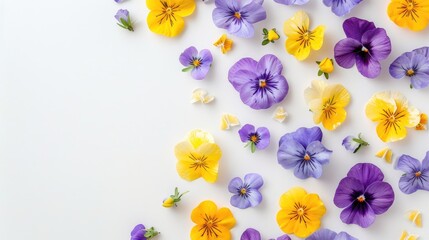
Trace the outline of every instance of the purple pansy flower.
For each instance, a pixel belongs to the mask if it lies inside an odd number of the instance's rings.
[[[411,86],[417,89],[425,88],[425,87],[429,86],[429,57],[425,54],[427,54],[427,48],[419,48],[421,49],[416,49],[411,52],[407,52],[398,57],[390,66],[389,69],[390,74],[393,78],[400,79],[406,76],[410,78]]]
[[[254,109],[266,109],[277,103],[281,102],[287,95],[289,88],[286,78],[281,75],[283,66],[279,59],[275,55],[267,54],[261,58],[258,62],[251,58],[243,58],[233,65],[230,69],[228,75],[228,79],[235,89],[240,93],[240,97],[243,102],[244,103]]]
[[[191,76],[197,80],[201,80],[205,78],[210,69],[213,59],[211,52],[207,49],[202,49],[199,53],[195,47],[191,46],[182,53],[179,58],[180,63],[185,67],[182,72],[191,71]]]
[[[279,164],[288,169],[294,168],[294,175],[302,180],[310,177],[319,178],[322,174],[322,165],[329,163],[329,159],[332,153],[332,151],[325,148],[321,142],[323,134],[319,127],[307,128],[301,127],[294,132],[285,134],[279,141],[279,149],[277,155]]]
[[[331,11],[336,15],[339,16],[343,16],[347,14],[357,5],[364,0],[323,0],[324,5],[328,7],[331,7]]]
[[[274,0],[275,2],[286,5],[303,5],[309,2],[309,0]]]
[[[230,34],[240,37],[246,38],[250,38],[254,36],[254,28],[252,24],[266,19],[266,11],[262,6],[263,0],[215,0],[216,7],[213,11],[212,16],[214,22],[216,26],[220,28],[227,29]]]
[[[135,226],[131,233],[131,240],[146,240],[147,238],[145,237],[146,229],[144,225],[143,224],[139,224]]]
[[[399,181],[399,186],[400,190],[406,194],[410,194],[415,192],[418,190],[424,190],[429,191],[429,150],[425,157],[422,162],[422,163],[418,160],[410,156],[406,155],[400,155],[396,168],[403,171],[405,173],[401,177]]]
[[[334,51],[336,63],[344,68],[351,68],[356,64],[358,71],[364,76],[368,78],[375,78],[381,73],[381,65],[379,61],[386,59],[389,55],[391,51],[391,44],[390,39],[387,35],[386,31],[382,28],[376,28],[373,22],[353,17],[344,21],[343,26],[347,38],[339,41],[335,46]]]
[[[119,9],[114,17],[118,22],[117,24],[121,27],[130,31],[134,31],[133,26],[133,24],[130,17],[129,12],[128,10],[124,9]]]
[[[256,148],[260,150],[264,149],[269,146],[270,140],[270,134],[269,130],[265,127],[261,127],[256,130],[254,126],[250,124],[246,124],[238,131],[241,141],[247,143],[245,147],[250,146],[251,151],[253,154],[256,150]]]
[[[228,186],[228,191],[234,194],[230,200],[231,205],[238,208],[243,209],[259,205],[262,200],[262,196],[259,190],[262,186],[264,182],[262,178],[259,174],[253,173],[245,174],[244,181],[238,177],[232,179]]]
[[[334,204],[340,208],[345,208],[341,213],[340,217],[343,222],[349,224],[356,224],[364,228],[369,227],[375,220],[376,215],[379,215],[387,211],[394,202],[394,193],[390,184],[383,182],[384,176],[380,169],[376,166],[370,163],[360,163],[352,167],[345,178],[341,180],[336,190],[334,198]]]
[[[255,229],[251,228],[247,228],[242,234],[240,240],[262,240],[261,234]],[[291,240],[291,238],[287,235],[286,234],[277,238],[276,240]],[[271,240],[275,240],[273,239],[268,239]]]
[[[311,235],[310,237],[306,238],[306,240],[358,240],[358,239],[351,236],[348,233],[344,232],[337,233],[331,230],[327,229],[320,229]]]

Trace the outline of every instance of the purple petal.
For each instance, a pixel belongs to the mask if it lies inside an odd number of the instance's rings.
[[[356,65],[358,70],[364,77],[371,78],[375,78],[379,75],[381,71],[381,67],[380,63],[369,55],[367,54],[366,54],[362,56],[359,55],[356,59]]]
[[[250,135],[255,133],[255,127],[253,125],[249,124],[245,124],[238,132],[241,140],[243,142],[247,142],[249,141],[249,137]]]
[[[260,74],[269,73],[273,76],[281,75],[283,67],[282,63],[281,62],[276,56],[271,54],[267,54],[262,57],[259,61],[257,65],[256,72]]]
[[[345,232],[340,232],[335,238],[334,240],[358,240],[358,239],[353,237],[347,233]]]
[[[233,195],[230,200],[230,204],[235,207],[242,209],[245,209],[250,207],[251,205],[249,198],[246,198],[241,196],[237,194],[238,195]]]
[[[362,0],[334,0],[335,3],[332,6],[332,12],[338,16],[343,16],[349,13],[355,6],[359,4]]]
[[[421,89],[427,87],[429,84],[429,71],[427,72],[423,72],[422,69],[418,69],[414,76],[412,76],[410,80],[413,87],[413,88],[417,89]],[[428,67],[429,65],[429,61],[427,65]]]
[[[334,0],[323,0],[324,5],[328,7],[331,7],[332,5]]]
[[[353,17],[344,21],[343,26],[343,28],[347,37],[348,38],[352,38],[360,42],[364,33],[370,30],[372,30],[376,28],[373,22],[370,22],[366,20],[354,17]]]
[[[277,240],[291,240],[291,238],[286,234],[283,235],[277,238]]]
[[[396,169],[400,170],[406,173],[409,173],[414,174],[417,172],[422,170],[422,167],[420,161],[408,155],[401,155],[398,160],[396,167]]]
[[[336,239],[337,233],[331,230],[327,229],[321,229],[313,233],[310,237],[306,238],[306,240],[332,240]]]
[[[339,66],[343,67],[344,68],[350,68],[355,64],[356,60],[357,53],[356,52],[362,48],[362,44],[358,41],[354,39],[350,38],[346,38],[346,39],[341,40],[335,45],[334,49],[334,53],[335,59]]]
[[[288,93],[289,87],[288,83],[285,77],[281,75],[278,75],[268,80],[268,84],[269,86],[266,93],[269,95],[273,103],[278,103],[284,100],[284,99]]]
[[[231,67],[228,73],[228,78],[230,82],[234,87],[236,90],[240,92],[243,85],[247,83],[252,79],[256,79],[257,77],[255,71],[257,67],[258,62],[250,58],[243,58],[240,60]]]
[[[247,194],[247,198],[250,203],[251,208],[252,207],[256,207],[255,206],[259,205],[262,200],[262,196],[260,192],[258,190],[254,189],[249,189],[248,193]]]
[[[211,54],[210,50],[206,49],[204,49],[200,51],[199,55],[200,59],[201,57],[202,65],[206,65],[210,66],[212,64],[213,60],[212,54]]]
[[[412,67],[411,63],[412,53],[408,52],[409,53],[405,53],[400,56],[393,61],[389,68],[389,71],[390,75],[394,78],[399,79],[403,78],[406,74],[407,70],[411,68]]]
[[[312,160],[307,161],[307,160],[302,159],[295,168],[294,171],[294,175],[299,178],[302,179],[306,179],[310,177],[319,178],[321,177],[322,173],[322,166],[319,162]]]
[[[362,44],[369,49],[369,52],[372,58],[377,61],[383,60],[387,58],[390,54],[391,52],[391,43],[390,39],[387,35],[386,31],[382,28],[375,28],[377,29],[370,30],[364,33],[362,37]]]
[[[184,66],[187,67],[191,65],[193,58],[198,56],[198,52],[196,48],[192,46],[184,50],[183,54],[182,52],[179,58],[180,63]]]
[[[247,38],[252,38],[254,35],[254,28],[252,24],[243,19],[239,20],[241,21],[232,21],[228,28],[228,31],[229,33],[238,37]]]
[[[384,179],[384,175],[380,169],[376,166],[374,164],[368,163],[358,163],[350,169],[347,175],[347,177],[351,177],[356,179],[360,181],[363,185],[365,189],[366,188],[371,184],[374,182],[381,181]]]
[[[212,13],[212,18],[215,25],[219,28],[227,29],[234,20],[234,17],[228,9],[222,8],[215,8]],[[233,2],[235,1],[230,1]]]
[[[416,53],[418,54],[421,54],[427,57],[428,59],[429,57],[429,47],[421,47],[423,48],[419,48],[412,51]]]
[[[347,137],[343,139],[342,144],[345,148],[348,151],[353,152],[359,147],[359,143],[358,143],[353,140],[355,138],[352,136],[347,136]]]
[[[277,3],[278,3],[286,5],[291,5],[295,4],[296,0],[273,0]]]
[[[280,139],[279,145],[281,145],[283,141],[290,140],[292,139],[298,142],[305,148],[312,142],[317,141],[322,141],[323,135],[322,130],[318,127],[316,126],[311,128],[307,128],[303,127],[299,128],[294,132],[286,134]]]
[[[282,167],[287,169],[294,168],[302,161],[305,154],[305,148],[298,142],[292,139],[284,141],[283,141],[279,147],[278,154],[277,152],[278,163],[283,166]]]
[[[131,240],[146,240],[145,233],[146,233],[145,226],[141,224],[139,224],[135,226],[131,233]]]
[[[129,14],[128,10],[123,9],[119,9],[116,14],[115,17],[118,22],[121,22],[121,18],[122,19],[126,21],[128,20]]]
[[[259,231],[256,230],[252,228],[247,228],[242,234],[240,240],[261,240],[261,236],[259,232]]]
[[[366,228],[373,224],[375,220],[375,214],[369,205],[365,203],[358,205],[353,204],[343,210],[340,215],[341,220],[345,223],[350,224],[356,224],[364,228]]]
[[[269,98],[269,95],[260,90],[256,91],[255,90],[255,84],[259,84],[257,83],[250,82],[248,83],[243,85],[240,92],[240,97],[243,103],[244,103],[254,109],[266,109],[270,107],[274,104],[273,100]]]
[[[203,80],[206,76],[208,73],[210,69],[210,64],[209,66],[205,65],[201,65],[201,66],[193,68],[191,72],[191,76],[195,79],[198,80]]]
[[[422,162],[422,169],[421,167],[423,173],[429,172],[429,151],[427,151],[426,155]]]
[[[385,182],[375,182],[369,186],[366,190],[365,196],[369,196],[368,202],[372,209],[376,215],[379,215],[385,212],[390,208],[394,201],[394,193],[392,188],[391,185]]]
[[[233,178],[229,183],[228,186],[228,190],[231,194],[232,193],[236,194],[238,190],[239,191],[242,187],[243,189],[243,184],[244,186],[242,179],[238,177]]]
[[[241,13],[243,17],[245,20],[246,21],[252,24],[263,20],[266,19],[266,12],[262,5],[252,1],[252,2],[246,5],[241,9]]]
[[[235,10],[235,11],[239,9],[238,1],[224,0],[215,0],[215,4],[217,8],[222,8],[226,9]]]
[[[322,143],[318,141],[313,141],[315,142],[310,143],[307,148],[307,153],[311,156],[311,160],[314,161],[316,161],[321,164],[325,164],[329,163],[329,160],[332,153],[332,151],[325,148]]]
[[[261,175],[254,173],[248,173],[250,174],[246,174],[244,178],[244,183],[251,189],[256,189],[256,190],[262,187],[263,183],[263,179]]]
[[[265,127],[261,127],[256,130],[256,131],[260,138],[259,142],[256,145],[257,148],[261,150],[267,148],[270,143],[270,134],[269,130]]]
[[[350,206],[356,199],[355,200],[355,195],[358,194],[363,194],[365,190],[363,184],[357,179],[349,177],[346,177],[341,180],[336,190],[334,197],[334,203],[337,207],[342,208]]]
[[[410,173],[405,173],[407,174],[403,174],[400,179],[398,185],[401,191],[406,194],[411,194],[415,192],[420,189],[422,188],[418,185],[420,185],[420,181],[417,179],[415,175]]]

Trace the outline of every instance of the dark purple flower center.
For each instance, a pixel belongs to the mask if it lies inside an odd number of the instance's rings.
[[[260,137],[258,133],[251,133],[250,135],[249,133],[248,139],[256,145],[259,143],[260,139]]]
[[[266,69],[265,69],[263,74],[262,74],[256,78],[257,79],[252,80],[254,84],[251,88],[253,91],[253,95],[259,94],[262,99],[267,93],[269,93],[273,94],[273,90],[278,90],[277,83],[278,85],[278,81],[274,81],[274,76]]]
[[[251,190],[248,184],[245,184],[239,188],[237,188],[237,193],[238,193],[240,197],[247,198],[249,197],[249,192],[250,194]]]
[[[202,59],[199,57],[192,57],[192,59],[191,59],[189,64],[195,68],[196,68],[200,67],[203,63]]]
[[[357,197],[357,201],[361,203],[365,202],[366,199],[364,195],[360,195],[362,196]]]

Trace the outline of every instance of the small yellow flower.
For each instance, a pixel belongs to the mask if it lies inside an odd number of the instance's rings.
[[[425,113],[421,113],[420,116],[420,121],[418,125],[417,123],[416,130],[427,130],[428,117]]]
[[[384,142],[392,142],[400,140],[406,137],[407,133],[406,128],[414,128],[420,121],[420,113],[416,108],[409,106],[406,98],[401,93],[381,92],[374,95],[369,101],[366,106],[365,112],[367,117],[371,120],[378,123],[377,129],[376,129],[378,137]]]
[[[311,193],[307,193],[303,188],[295,187],[282,195],[280,199],[280,210],[277,214],[277,222],[282,231],[288,234],[294,234],[300,238],[304,238],[310,235],[320,228],[322,218],[326,211],[325,206],[317,194]]]
[[[178,143],[175,147],[175,155],[178,160],[176,167],[178,173],[184,180],[192,181],[201,177],[208,182],[212,183],[217,180],[219,161],[222,154],[221,150],[217,144],[215,144],[211,134],[200,130],[193,130],[185,141]]]
[[[304,93],[307,103],[310,109],[313,113],[313,120],[315,124],[322,123],[325,129],[330,130],[334,130],[344,122],[346,118],[347,114],[344,108],[348,105],[350,100],[350,96],[349,92],[345,89],[343,85],[339,84],[328,84],[321,80],[313,80],[311,87],[307,88]]]
[[[173,198],[171,197],[170,197],[165,200],[163,202],[162,206],[168,208],[169,208],[175,205],[175,202]]]
[[[218,209],[215,203],[209,200],[207,200],[202,202],[192,211],[191,215],[191,219],[196,225],[192,229],[190,234],[191,240],[213,240],[218,239],[225,240],[229,240],[233,237],[231,237],[230,229],[234,227],[236,223],[236,221],[230,210],[227,208],[222,208]]]
[[[169,37],[174,37],[178,35],[183,31],[185,24],[183,18],[189,16],[194,12],[196,5],[194,0],[146,0],[146,5],[150,11],[147,17],[147,23],[150,30],[155,33],[163,35]]]
[[[325,28],[324,26],[319,26],[315,29],[313,31],[309,30],[310,25],[310,21],[308,15],[303,11],[298,11],[294,16],[285,22],[284,27],[284,31],[287,37],[288,37],[285,43],[286,49],[289,54],[294,55],[296,59],[301,60],[305,60],[309,56],[311,49],[318,50],[322,47],[323,43],[324,34]]]
[[[222,53],[225,54],[231,50],[232,49],[233,41],[232,39],[227,38],[227,36],[228,35],[224,34],[214,43],[214,46],[219,47],[220,47]]]
[[[420,31],[426,28],[429,22],[429,0],[391,0],[387,10],[388,15],[391,20],[396,24],[401,27],[405,27],[411,30],[416,31]]]
[[[274,41],[279,39],[280,37],[276,31],[275,29],[272,29],[268,31],[267,39],[270,41]]]

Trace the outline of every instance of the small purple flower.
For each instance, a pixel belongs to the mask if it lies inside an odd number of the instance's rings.
[[[149,240],[156,236],[160,234],[158,231],[156,231],[154,227],[153,227],[146,229],[144,225],[143,224],[139,224],[135,226],[131,233],[131,240]]]
[[[425,87],[429,86],[429,56],[426,56],[427,53],[425,48],[416,49],[411,52],[407,52],[398,57],[390,66],[389,69],[390,74],[393,78],[400,79],[406,76],[410,78],[411,86],[417,89],[425,88]]]
[[[113,0],[117,3],[121,3],[125,1],[126,0]]]
[[[358,240],[358,239],[351,236],[348,233],[344,232],[337,233],[331,230],[327,229],[320,229],[311,235],[310,237],[306,238],[306,240]]]
[[[386,59],[389,55],[391,51],[391,42],[386,32],[383,28],[376,28],[373,22],[353,17],[344,21],[343,28],[347,38],[339,41],[335,46],[334,51],[336,63],[342,67],[347,69],[352,67],[356,64],[358,71],[364,76],[368,78],[375,78],[381,73],[381,65],[379,61]]]
[[[400,155],[396,168],[405,172],[401,177],[399,181],[399,186],[400,190],[406,194],[410,194],[415,192],[418,190],[424,190],[429,191],[429,150],[425,157],[422,162],[422,163],[418,160],[408,155]]]
[[[289,88],[286,78],[281,75],[283,66],[279,59],[275,55],[267,54],[261,58],[258,62],[251,58],[243,58],[233,65],[230,69],[228,75],[228,79],[235,89],[240,93],[240,97],[243,102],[244,103],[254,109],[266,109],[277,103],[281,102],[287,95]]]
[[[120,23],[117,23],[119,26],[130,31],[134,31],[133,26],[133,24],[130,17],[129,12],[128,10],[123,9],[119,9],[116,14],[115,16],[116,20]]]
[[[270,143],[270,134],[269,130],[265,127],[261,127],[256,130],[254,126],[250,124],[246,124],[238,131],[241,141],[247,143],[245,146],[246,147],[250,145],[251,151],[253,154],[256,150],[256,148],[260,150],[267,148]]]
[[[210,69],[213,59],[211,52],[207,49],[202,49],[199,53],[195,47],[191,46],[182,53],[179,58],[180,63],[186,67],[182,71],[184,72],[191,71],[191,76],[197,80],[201,80],[205,78]]]
[[[252,24],[266,19],[266,11],[262,6],[263,0],[215,0],[216,7],[213,11],[212,16],[214,22],[216,26],[220,28],[227,29],[230,34],[240,37],[247,38],[252,38],[254,35],[254,28]]]
[[[259,205],[262,200],[262,196],[259,190],[262,186],[264,182],[262,178],[259,174],[253,173],[245,174],[244,183],[241,178],[237,177],[232,179],[228,186],[228,191],[234,194],[230,200],[231,205],[238,208],[243,209]]]
[[[251,228],[247,228],[242,234],[240,240],[262,240],[261,234],[255,229]],[[287,235],[286,234],[277,238],[277,240],[291,240],[291,238]],[[275,239],[271,239],[269,240],[273,240]]]
[[[380,169],[376,166],[370,163],[360,163],[352,167],[345,178],[341,180],[336,190],[334,198],[334,204],[340,208],[345,208],[340,215],[341,220],[345,223],[350,224],[356,224],[364,228],[366,228],[373,224],[375,217],[387,211],[394,202],[394,193],[390,184],[383,182],[384,176]]]
[[[309,0],[274,0],[275,2],[286,5],[303,5],[309,2]]]
[[[277,155],[279,164],[288,169],[294,168],[294,175],[302,180],[310,177],[319,178],[322,174],[322,165],[329,163],[329,159],[332,153],[332,151],[325,148],[321,142],[322,141],[323,133],[319,127],[307,128],[301,127],[294,132],[285,134],[279,141],[279,149]]]
[[[360,133],[356,139],[354,136],[348,136],[345,138],[343,140],[342,144],[346,149],[348,151],[355,153],[363,146],[367,146],[369,145],[368,142],[367,142],[361,138],[361,134]]]
[[[347,14],[357,5],[364,0],[323,0],[324,5],[328,7],[331,7],[331,11],[336,15],[339,16],[343,16]]]

